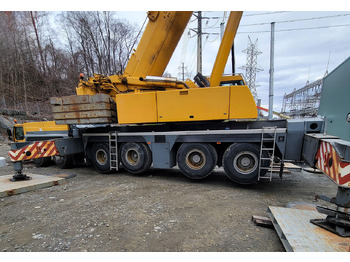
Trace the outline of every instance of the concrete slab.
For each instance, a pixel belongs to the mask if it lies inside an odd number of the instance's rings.
[[[0,176],[0,198],[3,197],[9,196],[39,189],[53,186],[58,185],[66,184],[66,179],[58,177],[48,176],[33,174],[25,174],[33,178],[30,180],[11,182],[12,175]]]
[[[268,214],[273,223],[278,235],[281,240],[283,245],[287,251],[292,252],[348,252],[350,249],[350,238],[341,237],[311,223],[310,224],[310,219],[324,219],[326,216],[316,211],[310,210],[304,210],[293,208],[275,207],[271,205],[268,209]]]

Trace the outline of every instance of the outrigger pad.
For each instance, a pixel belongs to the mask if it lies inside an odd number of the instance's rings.
[[[341,221],[340,220],[337,226],[337,223],[327,221],[329,220],[328,216],[327,219],[311,219],[310,221],[311,223],[321,227],[329,231],[342,237],[350,237],[350,228],[341,225]]]
[[[333,233],[343,237],[350,237],[350,214],[336,210],[325,207],[320,206],[316,206],[316,208],[319,213],[325,214],[328,216],[324,219],[311,219],[310,222],[327,230]],[[328,199],[330,202],[336,202],[336,200]]]
[[[22,181],[29,180],[33,179],[31,177],[24,174],[20,172],[19,172],[14,175],[13,176],[10,180],[11,182]]]

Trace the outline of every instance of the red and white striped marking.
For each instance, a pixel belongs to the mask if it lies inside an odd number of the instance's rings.
[[[319,169],[337,183],[337,185],[350,187],[350,163],[342,161],[342,160],[338,155],[335,150],[330,143],[325,141],[321,141],[319,149],[317,153],[316,159],[317,159],[316,167]]]
[[[35,142],[23,148],[16,150],[11,150],[9,151],[9,155],[11,159],[12,162],[22,161],[37,158],[47,157],[56,155],[60,155],[55,145],[54,141],[42,141],[40,142]]]

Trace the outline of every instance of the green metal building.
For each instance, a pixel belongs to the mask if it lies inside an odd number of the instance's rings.
[[[350,56],[342,63],[324,78],[319,109],[317,114],[325,118],[326,125],[325,130],[328,134],[332,135],[337,136],[343,140],[350,141]]]

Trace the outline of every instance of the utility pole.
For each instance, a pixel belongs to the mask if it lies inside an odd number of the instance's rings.
[[[273,119],[273,85],[274,67],[274,36],[275,26],[275,22],[272,22],[271,25],[271,37],[270,56],[270,69],[269,88],[269,108],[268,119],[271,120]]]
[[[231,50],[231,54],[232,62],[231,60],[232,66],[232,73],[234,76],[235,72],[235,55],[234,48],[234,44],[233,42]]]
[[[197,39],[197,72],[202,73],[202,12],[200,11],[198,11],[198,17],[197,15],[198,22]]]
[[[183,62],[182,62],[180,66],[178,68],[179,72],[178,75],[181,80],[182,78],[182,81],[185,81],[185,78],[188,77],[187,67],[185,66]]]
[[[182,63],[182,68],[181,66],[182,71],[181,75],[182,73],[182,81],[186,80],[185,79],[184,72],[184,63]]]

